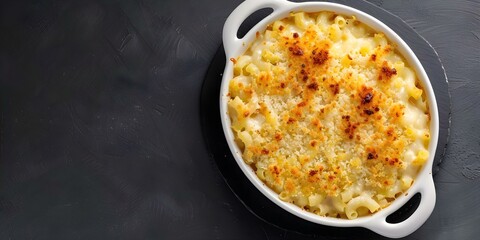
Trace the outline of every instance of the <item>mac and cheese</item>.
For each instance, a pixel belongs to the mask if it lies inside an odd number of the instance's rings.
[[[411,186],[419,170],[428,158],[429,128],[430,119],[426,97],[413,70],[384,35],[357,21],[354,16],[348,17],[329,12],[311,13],[297,12],[284,19],[273,22],[263,33],[259,33],[243,55],[231,59],[234,63],[234,78],[230,81],[228,109],[236,142],[242,150],[243,160],[256,171],[257,176],[278,194],[281,200],[293,203],[306,210],[324,216],[353,219],[373,213],[388,206],[392,201]]]

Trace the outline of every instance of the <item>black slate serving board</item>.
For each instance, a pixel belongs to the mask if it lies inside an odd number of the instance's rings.
[[[220,86],[226,59],[223,46],[220,46],[211,63],[206,75],[202,89],[201,102],[202,125],[206,142],[213,157],[227,184],[239,199],[253,214],[267,222],[279,227],[301,233],[318,234],[338,236],[340,231],[336,228],[320,226],[295,217],[274,204],[260,193],[243,174],[230,152],[224,136],[220,120],[219,103]],[[420,60],[428,75],[434,90],[439,110],[440,128],[438,149],[435,156],[433,171],[434,175],[438,170],[444,155],[448,140],[450,121],[450,95],[448,91],[448,80],[446,74],[437,54],[430,44],[405,22],[383,9],[364,1],[330,1],[354,7],[371,15],[383,22],[397,33],[412,49]],[[420,200],[421,195],[417,194],[402,208],[388,218],[388,222],[400,222],[408,217],[416,208]],[[268,10],[260,10],[250,16],[244,23],[239,31],[240,36],[244,35],[254,24],[270,13]],[[348,231],[342,231],[345,237],[351,235],[353,230],[364,233],[365,229],[352,229]]]

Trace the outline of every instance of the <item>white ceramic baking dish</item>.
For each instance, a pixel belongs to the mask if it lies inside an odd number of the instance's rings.
[[[380,21],[365,13],[353,8],[338,4],[323,2],[314,2],[294,3],[283,0],[246,0],[237,7],[226,20],[223,30],[223,42],[226,54],[226,65],[222,81],[220,96],[220,105],[222,125],[229,147],[238,165],[244,173],[257,189],[273,202],[285,210],[303,219],[319,224],[338,227],[364,227],[386,237],[397,238],[407,236],[416,230],[428,219],[434,208],[436,196],[432,173],[432,166],[437,145],[439,127],[438,110],[433,90],[427,75],[419,60],[405,42],[392,30]],[[430,129],[431,133],[431,139],[428,149],[430,153],[428,161],[418,175],[414,183],[405,195],[398,198],[389,206],[369,216],[357,218],[353,220],[324,217],[305,211],[293,204],[281,201],[276,193],[263,183],[256,175],[250,166],[243,161],[241,151],[235,143],[227,108],[228,96],[228,85],[233,76],[233,63],[228,59],[237,57],[246,51],[250,42],[254,40],[256,31],[263,32],[267,26],[275,20],[287,17],[291,11],[302,11],[309,12],[330,11],[349,16],[354,15],[359,20],[379,32],[383,32],[389,40],[398,45],[397,48],[416,73],[426,92],[428,100],[431,117]],[[388,223],[385,218],[404,205],[416,193],[421,193],[421,201],[417,209],[409,218],[402,222],[394,224]],[[270,8],[274,11],[258,23],[242,38],[237,38],[238,29],[245,19],[256,11],[265,8]]]

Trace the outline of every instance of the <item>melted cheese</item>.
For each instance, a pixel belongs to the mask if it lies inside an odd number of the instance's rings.
[[[427,147],[429,140],[429,112],[427,108],[426,98],[413,70],[382,33],[378,33],[352,17],[346,17],[329,12],[313,13],[299,12],[272,24],[252,42],[248,50],[234,61],[235,77],[230,81],[229,90],[230,96],[229,111],[236,140],[243,152],[243,159],[257,171],[257,175],[269,186],[278,193],[281,199],[295,204],[319,215],[351,219],[374,212],[389,205],[398,195],[408,190],[420,169],[428,157]]]

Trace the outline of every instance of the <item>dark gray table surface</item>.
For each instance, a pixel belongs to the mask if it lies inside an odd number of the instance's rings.
[[[277,228],[259,219],[245,208],[228,187],[208,151],[202,134],[199,105],[202,83],[208,67],[221,42],[221,30],[226,17],[242,1],[208,0],[163,1],[91,0],[81,1],[65,0],[31,1],[1,1],[0,68],[0,239],[344,239],[340,237],[304,234]],[[452,104],[451,138],[444,159],[436,176],[437,204],[431,217],[421,228],[405,239],[478,239],[480,226],[480,1],[404,0],[369,0],[375,4],[402,18],[427,40],[437,51],[448,75]],[[365,235],[352,235],[351,239],[384,239],[365,230]],[[338,233],[350,230],[338,228]]]

